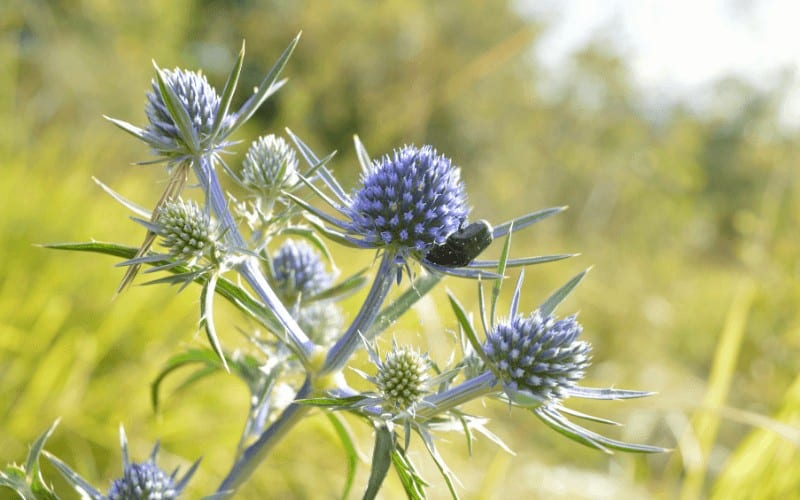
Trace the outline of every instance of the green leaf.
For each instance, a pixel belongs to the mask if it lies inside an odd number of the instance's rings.
[[[368,485],[363,497],[364,500],[373,500],[377,495],[387,474],[392,461],[392,455],[395,449],[395,437],[394,432],[389,429],[385,423],[381,422],[375,424],[375,444],[371,463],[372,465]]]
[[[214,291],[219,294],[240,310],[251,316],[272,332],[282,332],[283,328],[276,319],[273,312],[265,307],[245,290],[226,278],[220,277]],[[64,243],[44,244],[43,247],[58,250],[79,251],[104,254],[129,259],[135,256],[137,248],[118,244],[101,242],[86,242],[82,243]],[[181,265],[169,269],[170,273],[177,274],[186,273],[190,271],[188,267]],[[197,283],[204,284],[207,280],[206,275],[199,275],[193,280]],[[167,260],[147,263],[152,266],[170,264]]]
[[[222,370],[223,366],[216,354],[209,350],[205,349],[191,349],[186,352],[175,355],[168,359],[166,365],[161,371],[151,385],[151,402],[155,411],[158,411],[160,385],[168,375],[178,369],[185,366],[198,363],[216,370]]]
[[[557,409],[547,406],[543,406],[534,410],[535,414],[546,424],[558,432],[581,444],[597,449],[609,454],[613,454],[612,450],[635,453],[662,453],[670,450],[664,448],[647,445],[642,445],[623,442],[606,437],[582,427],[568,420],[559,413]]]
[[[344,489],[341,498],[347,498],[352,488],[354,482],[358,460],[358,455],[355,443],[354,437],[351,433],[343,420],[338,416],[331,412],[326,412],[325,415],[331,424],[343,447],[346,455],[347,472]]]
[[[192,120],[188,112],[171,86],[167,84],[163,71],[153,61],[153,64],[156,70],[159,92],[170,115],[180,132],[181,137],[193,154],[200,154],[200,140],[192,125]]]
[[[307,304],[321,300],[339,300],[348,296],[354,293],[364,286],[367,281],[366,273],[368,269],[364,268],[336,285],[312,296],[302,298],[302,304]]]
[[[282,71],[296,46],[299,41],[301,34],[298,34],[290,43],[278,59],[273,65],[258,87],[255,94],[248,98],[242,106],[236,113],[236,117],[229,133],[237,129],[250,118],[263,103],[266,99],[279,89],[284,84],[281,82],[275,83],[278,77]]]
[[[421,500],[426,498],[424,489],[429,484],[418,474],[413,465],[413,464],[399,447],[394,450],[392,457],[392,461],[396,472],[404,488],[407,498],[414,500]]]
[[[452,472],[436,448],[432,436],[423,428],[416,428],[417,431],[424,443],[429,454],[433,460],[443,477],[451,494],[452,498],[457,499],[459,498],[455,488],[455,481],[457,480]]]
[[[328,187],[339,199],[344,201],[349,200],[349,196],[330,172],[324,166],[324,162],[318,159],[317,155],[297,136],[291,130],[286,128],[287,133],[299,149],[301,154],[309,165],[314,169],[316,165],[322,165],[318,170],[318,175]],[[332,158],[335,152],[327,156]]]
[[[43,447],[59,423],[59,419],[56,419],[53,424],[34,441],[29,450],[24,467],[12,464],[7,466],[4,470],[0,470],[0,487],[12,488],[23,500],[54,500],[59,498],[51,487],[44,482],[39,463],[39,458],[43,451]]]
[[[540,313],[545,317],[551,315],[559,304],[563,301],[582,280],[591,268],[589,268],[579,273],[570,280],[564,285],[553,293],[548,299],[539,306]]]
[[[545,209],[530,213],[499,225],[495,226],[493,232],[493,237],[498,238],[513,231],[517,231],[551,216],[566,210],[567,206],[563,206],[559,207],[554,207]]]
[[[576,253],[574,254],[560,254],[540,256],[536,256],[513,259],[508,259],[506,263],[506,268],[510,268],[527,266],[552,262],[574,257],[580,255]],[[496,268],[500,262],[496,261],[474,261],[468,266],[472,268]]]
[[[220,98],[220,102],[216,116],[215,116],[208,142],[213,144],[220,132],[224,119],[228,114],[234,93],[237,86],[243,63],[245,52],[245,42],[243,41],[238,57],[227,79]]]
[[[358,136],[355,134],[353,138],[357,156],[359,162],[363,173],[367,174],[372,167],[372,161],[365,147]]]
[[[341,398],[333,397],[321,397],[297,399],[294,402],[298,404],[331,408],[350,408],[364,400],[367,396],[359,395]]]
[[[506,266],[510,252],[511,242],[511,235],[513,231],[513,220],[509,227],[509,229],[497,267],[497,274],[504,276]],[[493,327],[496,316],[496,308],[500,292],[504,279],[500,278],[493,284],[490,308],[490,313],[489,317],[491,326]]]
[[[208,281],[202,287],[200,300],[201,306],[201,314],[200,325],[205,329],[209,342],[223,365],[226,371],[230,372],[226,359],[216,331],[213,313],[214,309],[213,304],[214,289],[216,285],[218,274],[212,274]]]
[[[485,365],[494,371],[493,365],[483,351],[481,343],[477,336],[477,334],[463,307],[458,301],[454,295],[448,293],[448,297],[452,308],[460,325],[470,344],[475,352],[481,359]],[[502,380],[499,376],[497,380]]]
[[[74,471],[67,465],[55,456],[44,450],[44,454],[48,459],[62,475],[71,486],[84,496],[92,499],[93,500],[102,500],[103,496],[102,493],[95,488]]]

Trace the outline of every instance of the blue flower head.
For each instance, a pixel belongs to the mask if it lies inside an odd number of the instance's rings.
[[[199,464],[199,459],[182,478],[177,479],[177,468],[172,474],[168,474],[156,465],[156,459],[159,447],[157,442],[147,461],[140,463],[131,463],[128,456],[127,441],[124,431],[121,426],[120,431],[120,440],[122,449],[123,469],[123,476],[113,481],[106,498],[110,500],[141,500],[172,499],[177,498],[183,490]]]
[[[190,118],[192,129],[201,140],[211,134],[214,122],[220,103],[220,98],[216,91],[208,82],[205,76],[198,72],[190,71],[176,68],[172,70],[163,70],[162,74],[166,84],[172,89]],[[155,140],[149,141],[157,153],[169,155],[184,151],[184,144],[185,140],[171,115],[160,91],[158,82],[153,79],[152,84],[153,90],[147,93],[147,103],[145,111],[149,122],[146,133]]]
[[[498,323],[488,334],[483,349],[488,359],[492,362],[506,389],[513,392],[524,391],[543,402],[560,400],[568,396],[570,391],[583,376],[590,363],[591,347],[589,343],[577,339],[583,329],[574,316],[557,321],[553,316],[543,317],[538,310],[527,316],[517,315],[507,321]]]
[[[272,257],[272,276],[275,288],[286,302],[290,304],[296,300],[298,296],[309,297],[329,287],[333,281],[333,277],[326,269],[318,254],[306,243],[301,241],[287,240]]]
[[[408,145],[372,164],[362,175],[362,187],[355,192],[348,212],[351,222],[347,228],[349,233],[356,236],[365,247],[390,248],[396,251],[400,260],[411,254],[420,256],[435,245],[440,245],[466,221],[469,210],[467,204],[464,185],[460,177],[460,170],[446,157],[440,154],[431,146],[416,147]]]
[[[158,467],[151,460],[140,464],[134,463],[129,465],[124,472],[124,477],[114,480],[107,496],[109,500],[168,499],[177,498],[177,492],[172,478]]]

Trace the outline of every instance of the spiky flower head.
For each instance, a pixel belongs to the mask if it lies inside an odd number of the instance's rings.
[[[112,484],[107,496],[109,500],[175,499],[178,494],[172,477],[158,467],[151,459],[141,464],[132,463],[124,470],[123,477],[115,480]]]
[[[216,91],[208,82],[205,76],[198,72],[176,68],[172,70],[162,70],[162,75],[165,83],[172,89],[190,118],[191,125],[196,135],[201,141],[211,133],[214,121],[220,105],[220,98]],[[161,144],[166,147],[160,147],[150,141],[158,153],[170,155],[184,150],[186,139],[182,135],[170,113],[159,88],[158,80],[153,79],[152,84],[152,91],[147,93],[146,115],[149,121],[147,132]]]
[[[162,238],[161,244],[168,249],[171,256],[177,261],[191,264],[204,257],[212,261],[216,261],[218,257],[218,244],[214,234],[215,230],[209,215],[194,202],[180,199],[173,201],[167,201],[159,210],[154,227],[156,231]]]
[[[388,247],[396,250],[401,259],[414,252],[421,255],[433,246],[444,243],[449,235],[458,230],[467,218],[468,210],[464,185],[460,177],[460,169],[453,165],[450,159],[440,154],[431,146],[419,147],[408,145],[373,163],[361,176],[362,187],[355,192],[348,214],[351,220],[349,232],[360,237],[365,245],[379,248]]]
[[[182,478],[177,478],[178,469],[168,474],[156,465],[156,461],[159,448],[158,442],[154,447],[147,461],[140,463],[131,463],[128,452],[127,439],[123,428],[120,426],[120,442],[122,450],[123,476],[113,482],[106,497],[110,500],[156,500],[177,498],[183,490],[199,464],[198,459]]]
[[[394,409],[404,410],[412,408],[417,403],[427,394],[428,390],[427,384],[429,363],[426,357],[422,355],[416,350],[409,347],[400,347],[394,346],[379,366],[375,381],[384,401]]]
[[[241,181],[244,187],[254,192],[266,195],[273,195],[283,189],[293,186],[299,180],[297,174],[298,162],[295,150],[282,138],[271,134],[261,137],[252,143],[242,164]]]
[[[272,276],[276,291],[281,295],[285,302],[292,303],[300,296],[308,297],[325,289],[331,285],[333,277],[326,269],[318,253],[309,245],[303,241],[287,240],[272,257]]]
[[[583,330],[574,315],[557,321],[553,316],[544,317],[537,311],[528,316],[517,315],[508,321],[498,323],[488,334],[483,349],[486,355],[496,368],[507,390],[528,392],[542,402],[559,400],[567,396],[569,389],[573,388],[584,375],[584,371],[590,364],[590,355],[591,347],[589,343],[577,339]]]

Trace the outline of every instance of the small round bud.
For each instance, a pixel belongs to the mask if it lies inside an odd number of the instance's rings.
[[[385,360],[380,364],[376,379],[376,384],[384,400],[393,408],[404,410],[411,407],[421,400],[428,391],[426,383],[428,379],[427,370],[429,366],[427,359],[415,350],[407,347],[395,348],[387,354]]]
[[[263,194],[272,195],[297,183],[299,179],[297,175],[298,162],[295,151],[283,138],[271,135],[261,137],[252,143],[246,155],[242,165],[241,180],[244,187],[252,191]]]
[[[208,214],[191,201],[186,202],[179,200],[166,202],[159,211],[156,223],[159,228],[159,233],[162,237],[162,245],[168,249],[171,256],[180,261],[193,262],[203,257],[216,258],[216,242],[212,237],[213,228]]]

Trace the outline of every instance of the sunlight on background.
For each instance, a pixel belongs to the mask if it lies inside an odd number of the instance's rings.
[[[790,0],[647,0],[639,1],[617,0],[594,1],[590,0],[524,1],[521,9],[534,19],[545,20],[549,25],[536,50],[536,54],[549,70],[556,72],[572,52],[594,39],[600,38],[608,42],[625,57],[637,85],[653,99],[681,99],[699,107],[709,106],[710,83],[734,75],[766,90],[786,77],[796,77],[800,68],[800,45],[797,41],[797,21],[800,17],[800,3]],[[800,89],[796,87],[787,95],[786,106],[781,112],[781,121],[787,125],[800,126]]]
[[[188,490],[192,499],[213,490],[227,471],[247,410],[247,391],[239,381],[220,373],[185,390],[168,383],[157,415],[150,405],[150,385],[171,355],[208,344],[197,328],[198,290],[137,286],[111,301],[122,272],[111,258],[41,249],[35,243],[100,240],[139,245],[144,230],[91,180],[93,175],[142,206],[152,206],[165,186],[162,166],[131,166],[153,158],[148,150],[101,118],[105,114],[142,125],[153,60],[163,67],[201,68],[219,88],[244,38],[248,47],[239,88],[253,88],[283,48],[302,29],[303,37],[286,69],[290,81],[247,126],[239,154],[256,135],[290,128],[319,152],[339,151],[331,167],[349,190],[359,177],[351,139],[356,132],[374,157],[405,143],[433,144],[461,166],[474,216],[497,223],[536,209],[569,204],[570,209],[513,238],[514,255],[580,252],[581,256],[528,270],[520,307],[534,307],[572,275],[592,265],[592,272],[558,312],[578,312],[595,355],[585,384],[658,391],[653,398],[600,405],[576,402],[576,408],[625,423],[612,431],[617,438],[676,448],[672,454],[653,456],[603,455],[565,440],[529,415],[488,400],[492,431],[514,445],[515,457],[480,439],[471,457],[455,435],[441,446],[450,466],[463,480],[462,498],[789,498],[800,489],[800,169],[799,3],[790,1],[586,0],[429,2],[425,0],[308,2],[153,0],[139,2],[0,0],[0,353],[0,465],[23,460],[30,443],[59,416],[62,420],[47,447],[102,488],[121,472],[117,427],[124,422],[133,456],[144,459],[157,438],[162,440],[162,461],[172,468],[205,457]],[[298,427],[261,466],[241,498],[330,498],[341,492],[343,455],[330,425],[320,416]],[[393,328],[392,335],[423,340],[438,360],[446,360],[456,323],[445,299],[450,290],[470,308],[478,303],[474,286],[451,278]],[[245,323],[221,306],[222,344],[236,346]],[[344,274],[370,264],[373,256],[332,246]],[[431,498],[446,498],[446,489],[433,464],[425,463],[421,473],[432,483]],[[385,498],[402,498],[398,480],[390,474]],[[360,451],[369,457],[371,434],[361,432]],[[365,482],[369,465],[361,463],[357,483]],[[352,316],[362,295],[344,303]],[[49,480],[64,488],[54,470],[45,468]]]

